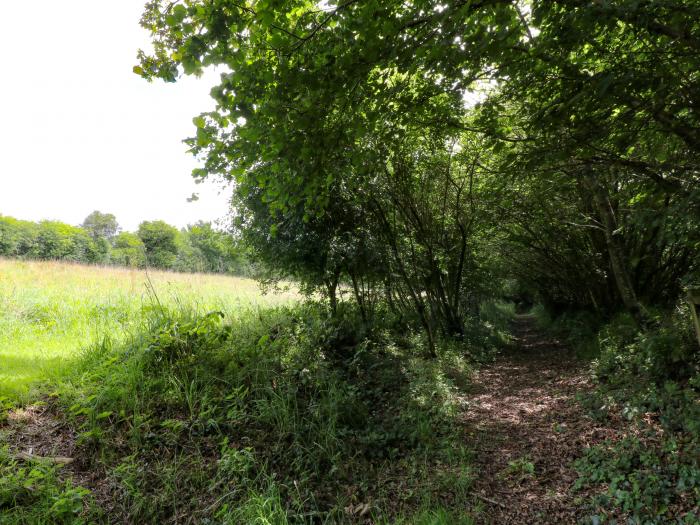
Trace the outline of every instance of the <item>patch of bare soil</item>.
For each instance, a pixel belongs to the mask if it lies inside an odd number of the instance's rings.
[[[515,346],[505,352],[491,365],[483,368],[474,376],[473,385],[464,398],[464,420],[469,441],[473,443],[475,454],[475,471],[474,494],[484,508],[482,523],[505,524],[575,524],[587,515],[580,505],[581,494],[573,494],[571,490],[577,476],[572,462],[581,456],[585,448],[608,439],[620,439],[625,425],[619,418],[601,424],[588,417],[576,399],[576,395],[592,389],[587,372],[587,363],[577,359],[574,352],[556,340],[546,337],[535,329],[533,317],[519,316],[514,323]]]
[[[0,424],[0,431],[3,441],[9,445],[11,453],[20,461],[43,461],[60,466],[59,474],[62,479],[71,479],[73,484],[88,489],[101,504],[109,500],[109,486],[103,472],[94,468],[86,461],[84,453],[80,453],[77,442],[78,436],[74,429],[67,423],[51,399],[43,402],[10,411],[6,421]]]

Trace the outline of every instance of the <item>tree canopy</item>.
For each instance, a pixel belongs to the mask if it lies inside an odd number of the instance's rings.
[[[521,293],[534,294],[554,309],[586,308],[609,313],[624,308],[642,325],[648,322],[647,306],[672,303],[697,270],[700,131],[698,57],[700,50],[700,5],[683,0],[600,2],[573,0],[518,2],[499,0],[437,2],[266,0],[243,2],[229,0],[156,2],[148,3],[141,23],[153,33],[154,53],[141,53],[137,74],[170,82],[216,65],[224,71],[212,92],[217,110],[193,118],[197,134],[187,141],[202,163],[194,177],[222,177],[235,182],[238,226],[261,258],[282,273],[292,273],[327,291],[333,304],[339,278],[351,281],[358,303],[369,306],[379,291],[395,305],[415,312],[427,329],[460,334],[459,321],[497,279],[516,279]]]
[[[94,211],[86,217],[81,226],[84,229],[90,233],[94,240],[102,239],[111,240],[121,229],[114,214],[99,212],[101,211]]]
[[[44,221],[37,223],[0,216],[0,257],[52,260],[64,260],[82,263],[105,264],[136,268],[153,267],[181,272],[227,273],[231,274],[248,275],[256,271],[247,258],[247,250],[229,232],[218,229],[210,223],[201,221],[180,230],[162,221],[145,221],[140,225],[138,233],[121,231],[114,215],[95,211],[88,216],[80,227],[56,221]]]

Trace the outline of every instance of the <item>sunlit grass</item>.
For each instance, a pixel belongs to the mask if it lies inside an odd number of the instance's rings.
[[[21,261],[0,259],[0,395],[18,399],[28,396],[34,384],[60,375],[82,348],[97,339],[109,337],[117,341],[141,323],[145,313],[154,308],[180,306],[197,311],[221,310],[228,316],[239,316],[253,308],[291,302],[298,298],[294,292],[263,294],[255,280],[228,276],[147,271],[132,269],[90,266],[60,262]]]

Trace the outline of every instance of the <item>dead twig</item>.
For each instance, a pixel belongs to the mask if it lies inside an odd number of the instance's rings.
[[[67,465],[72,463],[75,461],[74,458],[63,457],[59,456],[51,457],[38,456],[33,454],[24,452],[19,452],[21,453],[16,454],[14,458],[26,461],[42,461],[59,465]]]
[[[496,505],[501,507],[505,509],[506,505],[498,501],[489,498],[478,493],[474,492],[473,495],[482,500],[493,505]]]

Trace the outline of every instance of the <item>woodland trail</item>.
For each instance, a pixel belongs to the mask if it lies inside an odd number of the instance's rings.
[[[589,514],[581,507],[586,495],[571,492],[577,476],[572,464],[588,446],[619,437],[621,424],[620,420],[598,423],[589,418],[576,397],[592,388],[587,374],[588,362],[579,360],[571,349],[538,331],[531,316],[518,316],[514,322],[515,345],[499,356],[496,361],[477,372],[463,402],[465,409],[463,417],[469,442],[473,444],[475,476],[474,495],[481,500],[484,510],[480,523],[507,524],[576,524]]]

